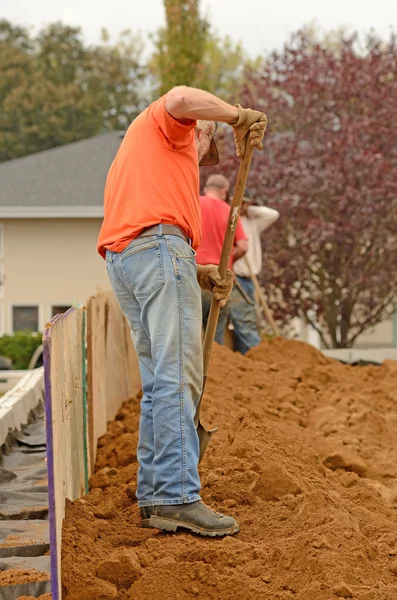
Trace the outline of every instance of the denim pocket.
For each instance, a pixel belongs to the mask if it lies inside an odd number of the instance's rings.
[[[170,254],[177,258],[186,259],[190,259],[195,258],[196,254],[195,250],[183,239],[177,236],[166,235],[165,237],[167,246]]]
[[[123,277],[133,294],[138,298],[144,298],[149,296],[164,284],[164,276],[160,245],[158,241],[148,237],[146,240],[138,240],[130,245],[120,254],[119,259]]]

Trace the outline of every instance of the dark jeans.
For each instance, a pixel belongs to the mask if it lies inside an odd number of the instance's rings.
[[[234,328],[234,350],[239,352],[243,355],[247,353],[249,349],[260,344],[261,339],[259,333],[258,334],[255,304],[249,304],[235,285],[227,305],[229,312],[230,319]],[[248,297],[255,302],[255,289],[252,280],[249,278],[237,276],[236,278]]]

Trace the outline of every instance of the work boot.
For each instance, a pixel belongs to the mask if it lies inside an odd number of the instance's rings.
[[[162,505],[151,507],[152,510],[148,526],[166,531],[175,531],[179,528],[183,528],[204,536],[218,536],[233,535],[239,531],[239,527],[235,519],[216,512],[211,509],[202,501],[197,501],[192,503],[176,505]]]
[[[149,506],[147,507],[141,507],[140,509],[141,523],[141,527],[144,528],[149,528],[150,526],[149,521],[150,523],[150,518],[154,507],[153,506]]]

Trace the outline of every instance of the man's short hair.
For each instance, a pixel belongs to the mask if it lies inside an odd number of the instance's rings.
[[[213,188],[218,188],[222,189],[225,188],[229,188],[230,184],[229,180],[224,176],[220,174],[213,174],[208,177],[208,178],[205,184],[204,188],[208,189]]]

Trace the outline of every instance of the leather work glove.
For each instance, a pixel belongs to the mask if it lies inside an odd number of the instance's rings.
[[[233,126],[237,157],[241,159],[244,155],[245,151],[247,134],[249,137],[249,141],[250,145],[256,147],[258,151],[263,149],[262,141],[267,125],[267,118],[265,114],[259,111],[243,108],[238,104],[234,105],[238,108],[238,121]]]
[[[226,305],[226,303],[232,291],[234,279],[234,275],[232,271],[228,269],[223,280],[221,277],[218,270],[218,266],[214,265],[197,265],[197,279],[199,284],[202,289],[211,291],[214,295],[215,300],[218,302],[221,308]]]

